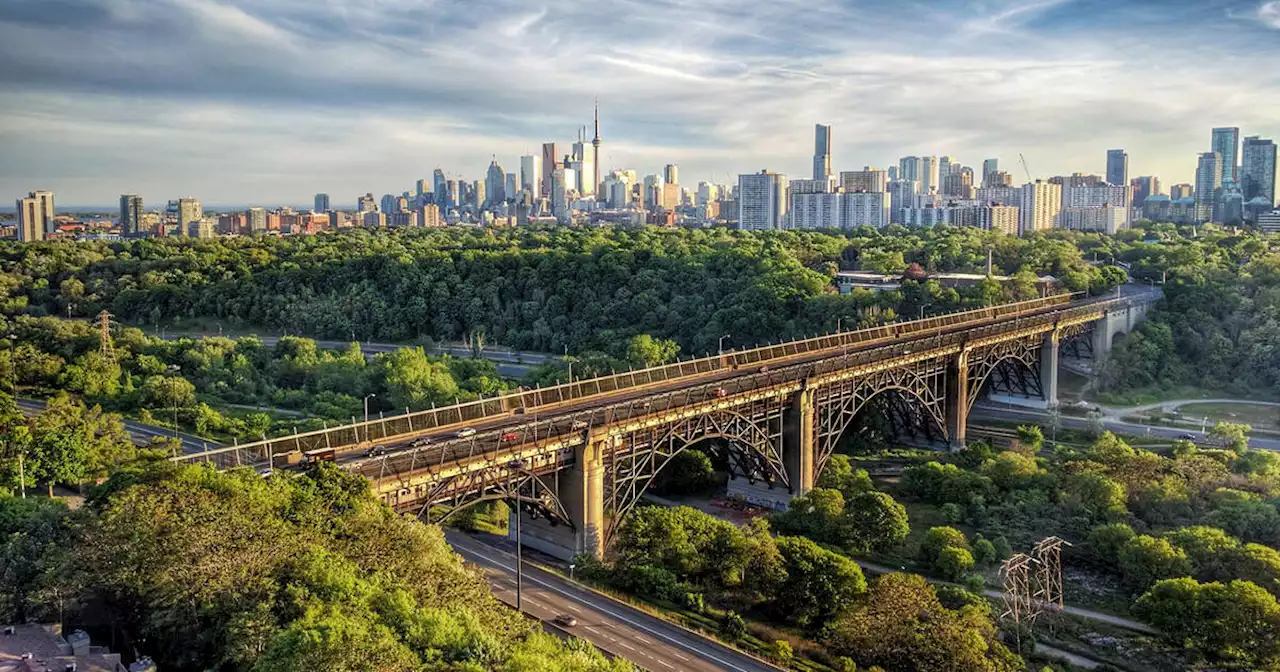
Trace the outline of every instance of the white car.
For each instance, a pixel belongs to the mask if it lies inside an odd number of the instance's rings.
[[[572,430],[581,430],[585,429],[589,426],[587,422],[583,420],[574,420],[571,425]]]
[[[476,434],[476,430],[469,427],[464,428],[460,429],[456,432],[456,438],[464,438],[472,436]]]

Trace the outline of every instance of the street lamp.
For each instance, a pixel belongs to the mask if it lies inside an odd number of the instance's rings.
[[[177,400],[176,395],[172,398],[173,405],[174,429],[174,438],[181,442],[179,435],[178,413]],[[167,370],[171,373],[178,373],[182,368],[178,365],[168,365]]]
[[[726,338],[730,338],[731,336],[730,334],[726,334],[718,338],[718,355],[724,355],[723,346],[723,342]]]
[[[364,414],[364,419],[366,434],[365,440],[369,442],[369,429],[368,425],[369,419],[369,408],[368,403],[370,398],[376,398],[376,393],[370,393],[363,398]]]
[[[516,567],[517,589],[516,606],[518,612],[522,612],[522,568],[521,509],[518,488],[515,499],[516,543]],[[524,470],[522,461],[518,459],[514,459],[507,463],[508,470],[523,472]]]

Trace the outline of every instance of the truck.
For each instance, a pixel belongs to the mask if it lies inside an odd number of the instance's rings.
[[[336,461],[336,450],[332,448],[323,448],[304,452],[303,455],[303,464],[308,465],[312,465],[322,461],[332,462]]]

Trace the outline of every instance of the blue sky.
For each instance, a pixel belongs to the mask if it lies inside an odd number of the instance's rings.
[[[518,157],[552,139],[567,145],[590,119],[593,97],[601,100],[604,167],[629,167],[647,173],[678,162],[684,183],[735,181],[738,173],[768,168],[804,178],[810,172],[814,123],[832,123],[836,170],[889,165],[907,154],[951,155],[974,167],[992,155],[1017,176],[1019,151],[1037,176],[1104,170],[1105,149],[1121,146],[1130,152],[1131,175],[1158,174],[1165,184],[1190,180],[1213,125],[1238,125],[1244,135],[1280,136],[1280,0],[944,0],[940,2],[816,0],[4,0],[0,10],[0,189],[9,199],[36,188],[53,189],[62,204],[112,204],[121,192],[140,192],[149,206],[187,194],[211,203],[305,203],[319,190],[346,206],[360,193],[402,192],[436,168],[476,180],[495,154],[508,171],[518,170]]]

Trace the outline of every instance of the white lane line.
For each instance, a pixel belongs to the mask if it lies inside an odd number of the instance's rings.
[[[597,610],[667,642],[679,648],[700,657],[708,659],[728,669],[744,672],[749,672],[744,668],[724,660],[708,652],[700,652],[677,639],[648,627],[610,609],[598,604],[590,604]],[[516,571],[514,565],[510,566],[501,561],[494,559],[460,545],[455,548],[512,572]],[[575,601],[582,600],[552,585],[533,576],[527,576],[529,580],[568,599]],[[492,549],[497,553],[506,556],[507,552],[497,549]]]
[[[658,663],[662,664],[663,665],[668,668],[675,669],[672,665],[661,659],[656,659]]]
[[[629,650],[634,652],[636,649],[624,641],[623,640],[620,644],[620,645]]]

